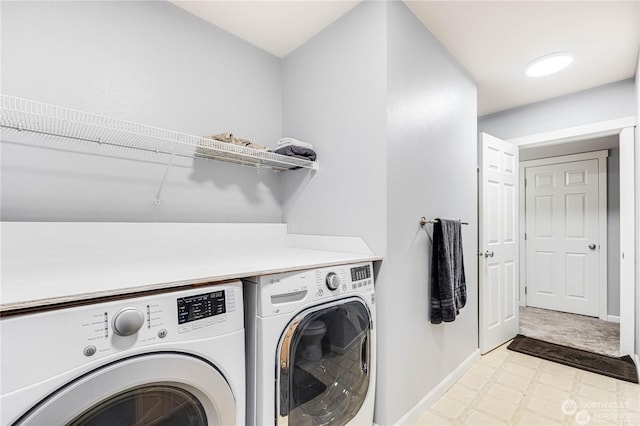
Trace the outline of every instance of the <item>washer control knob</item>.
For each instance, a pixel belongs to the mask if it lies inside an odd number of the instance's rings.
[[[339,287],[340,283],[340,279],[336,273],[332,272],[331,272],[327,274],[326,279],[326,284],[329,289],[333,291],[337,289]]]
[[[118,311],[115,315],[113,321],[113,329],[115,334],[122,336],[129,336],[135,334],[144,325],[144,314],[138,309],[131,307],[127,307]]]

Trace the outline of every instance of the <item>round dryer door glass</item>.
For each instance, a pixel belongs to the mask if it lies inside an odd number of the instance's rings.
[[[279,389],[278,423],[294,425],[343,425],[348,423],[359,411],[367,395],[370,379],[369,366],[371,350],[371,320],[368,308],[359,300],[348,299],[344,301],[317,307],[298,316],[289,326],[282,337],[280,348],[278,391]]]
[[[144,425],[165,426],[207,426],[207,420],[204,408],[195,396],[183,389],[170,386],[145,386],[126,391],[98,404],[70,422],[68,426],[102,426],[120,424],[146,426]]]

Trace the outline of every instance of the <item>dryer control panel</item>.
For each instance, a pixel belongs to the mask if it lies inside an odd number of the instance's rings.
[[[294,312],[309,304],[316,304],[320,301],[333,299],[350,295],[360,295],[370,303],[375,303],[374,290],[373,267],[371,262],[350,265],[343,265],[298,272],[285,273],[262,276],[257,278],[257,307],[258,315],[263,317],[284,314]]]

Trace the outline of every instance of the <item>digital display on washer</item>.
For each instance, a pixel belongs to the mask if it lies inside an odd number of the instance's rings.
[[[225,291],[223,290],[197,295],[180,298],[177,299],[178,317],[178,324],[182,324],[193,321],[226,313]]]
[[[364,265],[366,266],[355,267],[351,268],[351,275],[352,281],[357,281],[370,278],[371,274],[370,265]]]

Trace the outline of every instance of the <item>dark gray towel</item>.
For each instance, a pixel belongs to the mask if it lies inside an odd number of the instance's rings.
[[[461,222],[457,220],[450,220],[438,219],[433,228],[433,240],[431,274],[431,300],[430,321],[435,324],[454,321],[460,310],[466,303],[466,286],[464,270],[461,231]]]
[[[288,145],[273,151],[278,154],[289,156],[312,161],[316,161],[316,155],[315,151],[308,148],[294,145]]]

